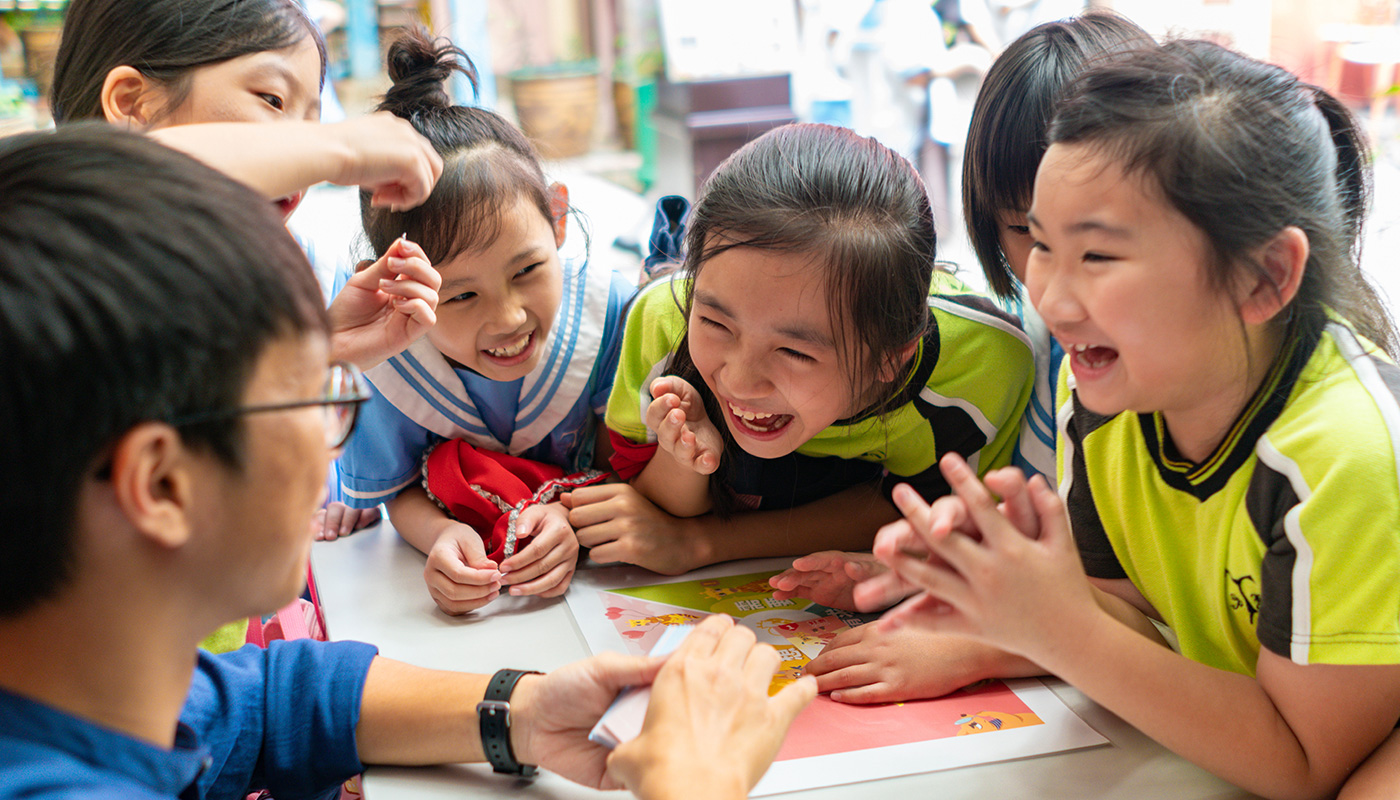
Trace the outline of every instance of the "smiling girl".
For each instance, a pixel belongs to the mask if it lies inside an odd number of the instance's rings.
[[[320,89],[325,76],[325,47],[318,30],[295,0],[72,0],[66,11],[51,93],[51,109],[59,126],[93,120],[143,132],[249,185],[278,206],[285,219],[296,209],[307,187],[323,181],[369,188],[375,204],[406,209],[424,201],[441,171],[441,160],[428,143],[403,121],[385,113],[329,125],[320,125]],[[434,322],[436,276],[416,246],[405,243],[399,251],[355,275],[331,304],[333,357],[367,368],[402,350]]]
[[[595,561],[625,561],[668,573],[741,557],[802,554],[827,547],[868,548],[878,527],[897,513],[884,499],[880,483],[909,480],[931,499],[948,490],[935,465],[941,453],[959,452],[985,470],[1008,463],[1032,377],[1029,344],[1014,322],[935,267],[935,236],[927,194],[914,168],[888,148],[847,130],[823,125],[793,125],[774,130],[736,152],[708,179],[690,219],[681,274],[646,287],[631,310],[607,420],[617,454],[612,463],[633,484],[590,487],[571,493],[572,519]]]
[[[1367,148],[1352,116],[1335,98],[1278,68],[1203,42],[1183,41],[1138,51],[1085,73],[1054,119],[1028,217],[1035,243],[1027,265],[1027,294],[1067,354],[1059,388],[1058,497],[1043,479],[989,475],[1003,506],[953,457],[943,464],[957,494],[929,506],[906,490],[895,490],[906,519],[881,533],[874,553],[926,593],[892,614],[910,624],[975,637],[1048,669],[1179,754],[1252,792],[1268,797],[1332,797],[1378,744],[1392,736],[1400,711],[1400,375],[1392,358],[1394,328],[1356,263],[1369,186]],[[1161,645],[1148,618],[1167,624],[1179,640],[1179,653]],[[1385,770],[1375,761],[1357,773],[1366,782]],[[857,602],[885,583],[857,587]]]
[[[597,424],[612,385],[625,305],[635,290],[629,282],[609,269],[562,261],[558,248],[565,239],[568,196],[564,185],[547,183],[534,150],[522,133],[496,114],[480,108],[452,105],[443,84],[457,70],[476,78],[463,51],[412,30],[390,47],[388,65],[393,84],[379,107],[411,121],[445,159],[444,176],[424,206],[404,214],[363,205],[363,227],[376,254],[390,251],[403,233],[420,244],[442,278],[437,324],[409,349],[367,373],[378,392],[362,412],[361,434],[351,441],[340,463],[346,503],[363,508],[387,501],[392,522],[406,540],[429,555],[424,575],[434,600],[447,613],[462,614],[493,600],[505,586],[511,594],[554,596],[563,593],[574,570],[578,545],[559,502],[537,502],[511,520],[521,545],[497,550],[494,562],[482,540],[491,534],[448,515],[420,485],[425,452],[446,439],[450,449],[500,453],[574,473],[593,465]]]

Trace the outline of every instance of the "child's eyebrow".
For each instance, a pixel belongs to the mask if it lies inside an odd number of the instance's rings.
[[[513,268],[517,265],[527,262],[542,261],[545,257],[540,248],[531,246],[517,253],[506,262],[507,266]],[[475,282],[476,276],[473,272],[452,279],[444,281],[439,290],[440,294],[454,293],[461,288]]]
[[[831,336],[816,329],[800,325],[781,325],[774,330],[781,336],[810,344],[814,346],[830,349],[835,349],[835,344]],[[734,318],[734,314],[721,302],[711,294],[702,290],[696,290],[693,299],[695,303],[712,308],[727,317]]]
[[[776,330],[782,336],[810,344],[816,347],[828,349],[835,349],[835,344],[831,337],[815,329],[804,327],[781,327]]]
[[[1128,228],[1113,225],[1099,220],[1091,219],[1077,222],[1064,229],[1067,234],[1074,234],[1088,232],[1098,232],[1114,238],[1131,239],[1134,233]],[[1033,227],[1044,229],[1044,223],[1033,214],[1027,213],[1028,224]]]
[[[464,276],[443,282],[439,290],[439,294],[454,294],[461,288],[473,282],[472,276]]]

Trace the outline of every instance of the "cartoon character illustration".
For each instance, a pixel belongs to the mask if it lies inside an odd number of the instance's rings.
[[[958,736],[1043,724],[1043,720],[1033,713],[1009,713],[993,711],[982,711],[975,714],[965,714],[952,723],[959,726]]]
[[[629,630],[619,630],[622,636],[632,639],[640,639],[656,625],[666,626],[692,624],[698,623],[704,616],[699,614],[677,613],[669,613],[660,615],[649,616],[626,620]],[[634,614],[638,612],[613,606],[606,609],[605,616],[611,620],[620,620],[624,614]]]
[[[775,617],[757,621],[753,626],[760,630],[772,632],[775,627],[794,623],[800,621],[795,619],[783,617]]]
[[[705,580],[700,582],[702,596],[718,601],[734,595],[771,593],[773,591],[766,578],[741,585],[732,587],[722,587],[720,580]]]
[[[794,647],[780,647],[777,651],[781,660],[779,667],[770,683],[768,691],[769,696],[773,696],[786,686],[800,679],[806,666],[810,659],[806,654]]]
[[[849,627],[844,620],[831,616],[826,616],[803,620],[773,624],[767,628],[769,633],[782,637],[793,647],[799,649],[809,658],[815,658],[835,636]]]

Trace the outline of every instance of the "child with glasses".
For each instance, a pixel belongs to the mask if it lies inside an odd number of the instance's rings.
[[[366,372],[377,393],[366,405],[361,430],[339,462],[346,504],[364,508],[386,501],[393,524],[407,541],[428,555],[425,578],[434,602],[447,613],[462,614],[488,603],[502,592],[550,597],[564,593],[575,567],[579,545],[558,498],[564,488],[602,477],[577,475],[594,465],[598,426],[612,386],[625,307],[635,288],[611,269],[561,258],[569,207],[566,187],[546,180],[534,149],[520,131],[490,110],[453,105],[443,84],[457,71],[476,78],[465,53],[445,41],[411,30],[388,49],[388,69],[393,82],[379,108],[408,119],[436,148],[445,163],[443,178],[423,206],[403,213],[362,204],[364,229],[376,255],[386,252],[404,232],[420,245],[442,278],[436,324],[405,352]]]

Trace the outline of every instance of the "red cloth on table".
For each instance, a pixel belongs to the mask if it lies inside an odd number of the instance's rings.
[[[434,500],[457,520],[469,525],[482,535],[488,557],[498,564],[524,547],[529,537],[517,536],[516,519],[521,511],[532,505],[554,502],[562,494],[574,488],[603,481],[607,474],[591,470],[567,476],[561,468],[510,455],[477,448],[462,440],[450,440],[438,444],[426,458],[423,470],[423,486]]]

